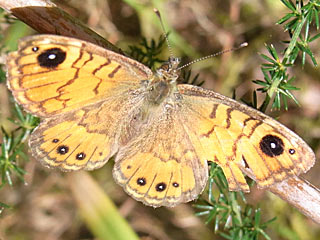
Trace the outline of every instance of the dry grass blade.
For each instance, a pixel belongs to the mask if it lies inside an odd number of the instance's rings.
[[[80,171],[78,172],[73,172],[68,174],[68,182],[74,197],[78,205],[81,215],[97,238],[102,239],[117,239],[121,240],[132,239],[132,240],[139,239],[129,225],[119,213],[116,207],[91,176],[86,172]]]

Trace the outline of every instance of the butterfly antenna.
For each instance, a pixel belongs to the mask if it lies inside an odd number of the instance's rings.
[[[158,9],[154,8],[154,11],[158,17],[160,21],[163,33],[164,33],[164,36],[166,40],[170,55],[170,57],[171,57],[175,56],[173,54],[172,48],[168,39],[167,33],[166,33],[164,25],[162,20],[161,15]]]
[[[241,44],[237,47],[225,50],[215,53],[211,55],[206,56],[192,61],[178,68],[177,70],[180,70],[193,64],[210,58],[226,53],[240,49],[249,45],[247,44],[249,43],[245,42]]]

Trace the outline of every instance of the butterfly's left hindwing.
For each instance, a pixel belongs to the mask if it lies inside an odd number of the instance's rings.
[[[298,136],[293,132],[278,122],[258,111],[212,91],[201,88],[188,85],[179,85],[179,90],[182,95],[183,100],[183,115],[186,116],[185,124],[189,131],[196,132],[200,142],[206,153],[206,159],[217,163],[223,170],[228,181],[230,190],[236,190],[249,191],[249,188],[244,178],[244,173],[254,178],[260,187],[266,187],[283,180],[289,176],[294,175],[298,175],[309,170],[313,165],[315,161],[315,155],[308,145]]]
[[[117,152],[119,148],[117,140],[119,136],[121,126],[123,121],[132,107],[132,104],[138,101],[128,93],[121,96],[111,97],[102,102],[99,102],[65,114],[43,120],[39,126],[35,129],[30,138],[29,144],[34,157],[38,159],[45,166],[58,168],[64,171],[79,170],[79,169],[92,170],[101,167]]]

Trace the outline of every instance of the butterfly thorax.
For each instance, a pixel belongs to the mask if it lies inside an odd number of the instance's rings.
[[[148,101],[153,104],[158,105],[160,105],[165,99],[176,91],[177,91],[177,80],[180,74],[180,69],[179,71],[178,66],[180,62],[180,58],[170,57],[169,60],[156,70],[156,72],[154,78],[151,82],[149,88]]]

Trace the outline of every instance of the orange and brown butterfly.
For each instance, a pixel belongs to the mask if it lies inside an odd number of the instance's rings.
[[[172,57],[154,72],[137,61],[87,42],[72,38],[53,35],[40,35],[23,38],[20,42],[18,51],[9,54],[7,61],[8,73],[8,86],[16,100],[27,111],[41,118],[41,123],[33,132],[29,142],[33,156],[46,166],[67,171],[83,169],[90,170],[102,167],[111,157],[115,157],[113,175],[116,181],[134,198],[150,206],[175,206],[179,203],[191,201],[202,192],[208,179],[208,160],[217,163],[223,170],[231,191],[250,191],[243,174],[251,175],[260,187],[266,187],[283,180],[290,176],[306,172],[314,164],[315,156],[312,150],[300,137],[278,122],[256,110],[212,91],[185,84],[178,84],[180,59]]]

